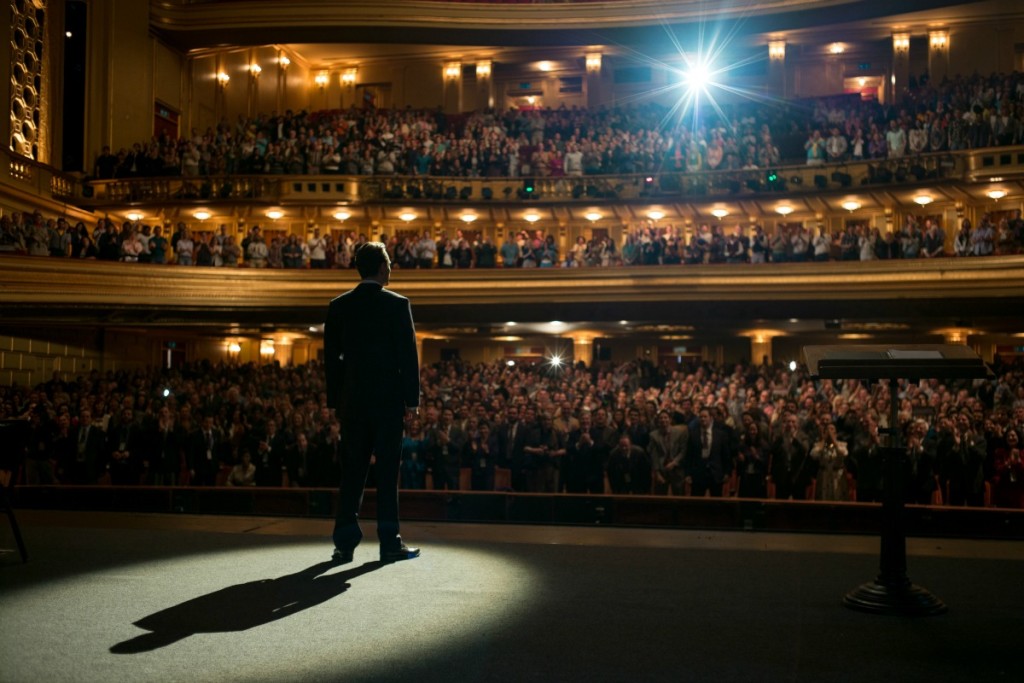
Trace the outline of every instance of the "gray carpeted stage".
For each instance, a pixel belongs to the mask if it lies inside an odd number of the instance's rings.
[[[372,541],[361,546],[352,565],[330,566],[329,522],[324,520],[117,513],[24,511],[19,514],[31,557],[24,566],[10,549],[0,553],[0,681],[564,681],[1014,681],[1024,677],[1024,545],[1017,541],[909,540],[909,575],[950,605],[945,616],[916,619],[872,616],[847,610],[839,604],[844,592],[875,576],[879,540],[871,537],[579,527],[407,523],[404,536],[424,549],[421,559],[380,566]],[[8,527],[2,523],[0,548],[14,548]]]

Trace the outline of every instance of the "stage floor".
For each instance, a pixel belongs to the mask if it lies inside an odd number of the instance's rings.
[[[877,569],[877,537],[585,527],[408,523],[402,527],[406,540],[423,548],[422,558],[392,565],[378,564],[371,521],[363,526],[367,537],[351,565],[331,566],[330,521],[311,519],[20,510],[19,516],[31,559],[21,565],[5,522],[0,527],[0,681],[562,681],[975,681],[1022,680],[1021,635],[1024,631],[1024,543],[921,538],[908,540],[909,576],[949,604],[947,615],[915,619],[864,615],[841,606],[843,593],[874,577]]]

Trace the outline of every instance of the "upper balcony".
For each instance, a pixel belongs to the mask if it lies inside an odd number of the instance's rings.
[[[448,230],[464,226],[467,215],[477,216],[484,228],[509,226],[524,221],[543,221],[541,227],[582,225],[616,230],[623,224],[651,217],[674,224],[716,220],[725,216],[771,225],[773,221],[798,222],[856,219],[884,223],[903,213],[952,213],[973,217],[976,211],[1017,208],[1024,193],[1024,146],[941,153],[903,159],[816,166],[786,166],[773,169],[774,182],[765,170],[532,178],[461,178],[319,175],[241,175],[204,178],[194,177],[137,178],[84,182],[78,177],[26,159],[5,150],[0,175],[5,191],[43,198],[126,219],[133,210],[152,220],[199,222],[195,212],[202,210],[210,225],[267,222],[267,209],[280,210],[279,229],[300,229],[312,223],[336,225],[335,215],[343,208],[349,229],[396,231],[407,227],[399,217],[410,209],[429,226]]]

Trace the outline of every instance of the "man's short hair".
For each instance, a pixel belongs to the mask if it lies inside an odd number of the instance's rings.
[[[378,273],[382,264],[387,264],[390,268],[390,260],[385,245],[380,242],[368,242],[360,246],[356,253],[355,258],[356,266],[360,276],[363,278],[370,278],[375,277]]]

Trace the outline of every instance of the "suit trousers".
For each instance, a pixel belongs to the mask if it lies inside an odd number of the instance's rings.
[[[346,411],[341,427],[341,440],[342,446],[340,494],[333,540],[337,548],[350,549],[358,545],[362,537],[358,522],[371,456],[376,456],[375,465],[377,484],[377,532],[381,547],[390,547],[396,544],[399,533],[398,510],[398,490],[403,424],[402,415],[367,414],[360,411]]]

